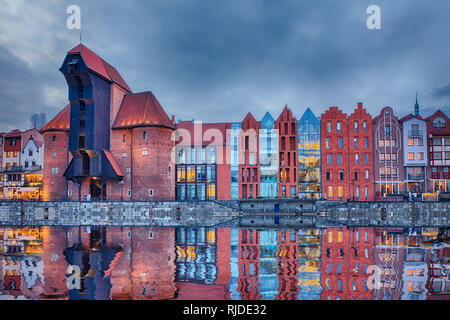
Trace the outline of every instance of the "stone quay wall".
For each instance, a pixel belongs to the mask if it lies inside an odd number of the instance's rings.
[[[347,202],[286,200],[278,199],[268,200],[262,201],[209,201],[187,202],[172,201],[148,202],[129,201],[119,202],[110,201],[92,202],[61,201],[47,202],[0,202],[0,225],[7,226],[38,226],[42,225],[65,226],[164,226],[170,227],[185,226],[218,226],[273,227],[332,226],[336,225],[357,226],[411,226],[448,227],[450,222],[450,202]]]

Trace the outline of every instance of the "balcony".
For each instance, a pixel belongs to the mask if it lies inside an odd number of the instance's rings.
[[[380,179],[383,180],[397,180],[399,176],[397,175],[399,174],[380,174]]]
[[[423,173],[421,174],[408,174],[407,176],[407,180],[412,181],[417,181],[424,180],[424,175]]]
[[[423,130],[408,130],[408,137],[422,137],[423,135]]]
[[[4,173],[20,173],[25,171],[25,168],[22,166],[11,166],[9,167],[5,167],[1,169],[1,172]]]

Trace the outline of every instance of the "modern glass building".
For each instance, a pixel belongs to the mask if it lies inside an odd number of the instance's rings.
[[[259,149],[260,171],[260,196],[264,198],[276,198],[278,194],[278,133],[275,127],[275,121],[268,111],[261,121],[261,126],[259,138]]]
[[[231,174],[230,191],[230,199],[235,200],[239,199],[239,173],[238,150],[238,140],[239,134],[241,130],[241,122],[235,122],[231,124],[230,145],[230,170]]]
[[[299,184],[298,193],[300,199],[321,199],[321,164],[320,135],[320,119],[314,115],[312,111],[308,108],[298,122],[298,160]]]

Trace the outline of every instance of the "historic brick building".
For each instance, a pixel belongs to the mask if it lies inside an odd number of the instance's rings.
[[[374,199],[373,166],[373,152],[372,117],[363,107],[363,103],[358,103],[357,108],[348,118],[349,128],[349,170],[351,186],[350,193],[350,198],[353,200],[362,200],[366,201]]]
[[[242,130],[239,135],[238,142],[239,178],[239,182],[240,198],[244,199],[251,198],[257,198],[260,194],[259,187],[260,183],[259,178],[259,137],[260,123],[256,121],[252,114],[249,112],[242,122]]]
[[[293,198],[297,196],[298,174],[297,176],[298,164],[297,151],[298,145],[297,138],[298,140],[297,131],[297,119],[293,116],[292,112],[286,105],[282,112],[276,121],[276,127],[279,133],[279,179],[278,196],[284,198]]]
[[[116,69],[86,47],[81,44],[68,52],[60,70],[65,77],[69,88],[69,105],[47,124],[42,130],[45,142],[45,163],[49,163],[44,171],[44,199],[49,200],[67,198],[71,199],[150,200],[170,200],[175,198],[175,167],[172,159],[173,143],[172,134],[176,127],[168,117],[152,92],[133,93]]]
[[[350,196],[350,183],[349,172],[350,168],[349,161],[349,141],[347,115],[341,111],[338,107],[330,107],[321,117],[321,143],[322,173],[322,190],[324,198],[328,200],[347,200]]]

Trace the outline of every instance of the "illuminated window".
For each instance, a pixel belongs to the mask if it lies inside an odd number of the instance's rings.
[[[148,150],[147,149],[143,149],[142,151],[142,155],[145,156],[149,155],[148,154]]]
[[[342,186],[338,186],[338,197],[342,197],[343,193],[343,187]]]
[[[331,231],[329,232],[328,233],[328,241],[330,244],[333,240],[333,232]]]
[[[328,195],[330,198],[333,197],[333,190],[332,186],[329,186],[328,189]]]
[[[340,231],[338,233],[338,238],[337,242],[340,243],[343,241],[343,233],[344,232]]]
[[[408,146],[414,146],[414,139],[412,138],[408,138]]]

